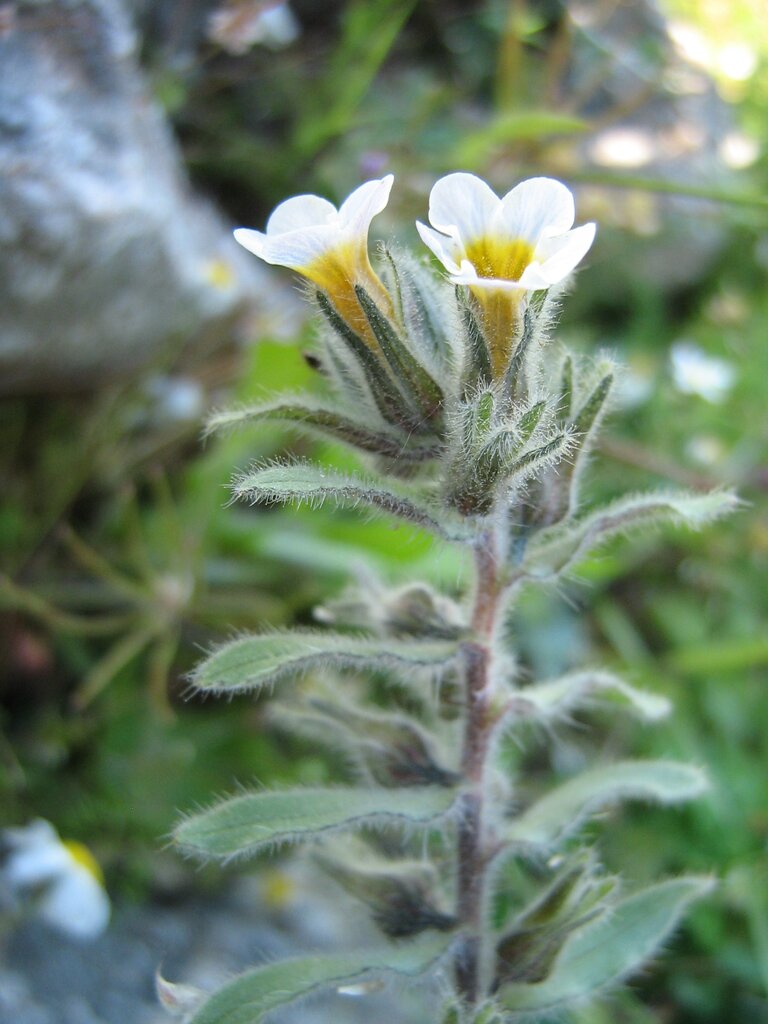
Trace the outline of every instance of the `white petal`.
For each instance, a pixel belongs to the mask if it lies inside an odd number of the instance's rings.
[[[380,179],[375,179],[365,183],[352,192],[339,209],[339,220],[344,229],[352,236],[367,235],[372,219],[386,207],[394,179],[394,175],[390,174]]]
[[[95,938],[103,932],[109,922],[110,910],[109,898],[99,884],[86,869],[78,865],[73,865],[70,871],[55,881],[41,899],[38,910],[40,914],[49,924],[74,937],[84,939]]]
[[[493,228],[497,234],[515,239],[520,238],[536,246],[541,238],[559,234],[571,228],[575,215],[573,195],[565,185],[554,179],[543,176],[522,181],[503,197],[500,208],[494,219]]]
[[[539,264],[541,276],[547,281],[547,286],[558,282],[567,277],[584,257],[592,245],[595,236],[596,228],[595,223],[588,223],[557,237],[543,239],[536,248],[534,265]]]
[[[475,175],[463,172],[456,172],[443,177],[436,182],[430,193],[429,212],[429,219],[434,228],[449,234],[451,228],[455,228],[463,242],[467,243],[486,234],[489,223],[500,203],[499,199],[487,183]]]
[[[466,285],[478,289],[489,291],[517,291],[522,290],[520,283],[504,279],[486,278],[479,277],[473,265],[467,260],[463,260],[459,273],[451,275],[450,279],[453,283]]]
[[[463,248],[455,238],[448,237],[417,221],[416,226],[422,240],[430,249],[447,270],[451,273],[460,273],[459,264]]]
[[[291,231],[272,236],[250,229],[235,229],[234,238],[248,250],[266,262],[275,265],[296,268],[303,268],[320,256],[340,240],[339,225],[331,224]]]
[[[70,855],[61,843],[57,834],[50,824],[39,819],[26,827],[5,830],[4,837],[12,848],[2,868],[2,879],[13,889],[23,889],[44,883],[67,869],[71,861]]]
[[[267,222],[266,233],[271,236],[291,231],[329,223],[336,219],[338,214],[335,206],[327,200],[315,195],[307,194],[289,198],[277,206]]]

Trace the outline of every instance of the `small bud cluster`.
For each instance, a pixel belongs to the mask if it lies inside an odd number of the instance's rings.
[[[233,1011],[249,1022],[325,983],[365,992],[368,978],[389,971],[412,976],[441,971],[450,996],[434,1018],[448,1024],[487,1024],[543,1017],[592,998],[644,964],[708,881],[680,877],[625,896],[580,834],[592,814],[624,798],[674,803],[696,796],[706,785],[700,770],[668,760],[593,765],[521,807],[500,751],[502,740],[532,722],[546,725],[587,704],[596,691],[614,691],[634,713],[652,722],[669,710],[665,701],[603,671],[521,683],[501,624],[523,586],[557,579],[607,536],[667,519],[698,527],[733,508],[734,496],[668,493],[634,496],[584,515],[580,510],[580,481],[608,402],[616,371],[608,358],[581,362],[549,342],[556,292],[593,243],[594,225],[573,229],[574,199],[563,184],[542,177],[521,183],[501,198],[473,175],[453,174],[436,183],[430,200],[430,227],[419,225],[421,236],[449,273],[447,282],[406,253],[385,246],[374,269],[367,245],[369,223],[387,202],[393,179],[367,182],[337,208],[318,196],[301,196],[280,204],[263,232],[242,229],[237,239],[266,261],[291,267],[308,281],[320,324],[320,348],[311,363],[326,379],[332,401],[286,396],[264,405],[213,416],[213,429],[268,418],[343,442],[357,452],[365,469],[348,475],[295,460],[253,466],[234,482],[235,495],[253,501],[332,503],[368,509],[417,524],[469,552],[475,567],[474,588],[460,603],[416,581],[394,589],[369,579],[317,612],[321,629],[242,636],[211,653],[192,676],[198,690],[224,693],[273,691],[272,723],[343,750],[353,780],[343,787],[241,793],[183,821],[174,834],[180,848],[203,858],[239,858],[288,842],[312,844],[318,862],[333,880],[367,908],[384,936],[398,944],[274,963],[246,973],[195,1005],[187,1018],[195,1024],[225,1024]]]

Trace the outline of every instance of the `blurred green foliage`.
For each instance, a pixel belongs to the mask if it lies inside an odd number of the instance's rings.
[[[581,569],[568,592],[523,601],[509,628],[525,671],[551,673],[579,662],[608,662],[640,685],[672,696],[676,713],[665,728],[645,734],[627,720],[609,728],[599,712],[552,739],[550,758],[578,763],[595,744],[624,752],[677,757],[705,766],[713,779],[712,796],[687,810],[613,814],[599,835],[608,860],[635,882],[686,870],[711,871],[723,880],[715,896],[694,912],[663,965],[603,1008],[579,1015],[579,1024],[724,1024],[768,1021],[768,693],[768,594],[767,345],[768,183],[768,35],[759,1],[665,0],[665,12],[692,27],[711,66],[697,66],[755,150],[747,166],[701,175],[587,165],[584,147],[607,124],[622,125],[648,97],[627,69],[629,102],[619,102],[575,76],[574,66],[607,74],[617,59],[578,12],[603,5],[348,0],[319,11],[296,2],[305,34],[284,52],[222,53],[202,36],[183,52],[173,36],[147,30],[146,65],[178,132],[192,176],[238,220],[259,226],[274,203],[295,192],[317,191],[337,199],[360,180],[394,168],[403,185],[392,217],[407,239],[411,214],[423,216],[429,184],[440,172],[461,167],[484,173],[504,187],[526,173],[549,173],[590,184],[583,203],[600,203],[601,236],[593,259],[564,311],[564,330],[585,350],[615,348],[631,370],[626,402],[616,410],[602,459],[593,466],[592,496],[607,497],[633,487],[736,485],[746,504],[734,519],[700,536],[670,532],[626,544],[617,540]],[[89,400],[5,400],[0,406],[4,492],[0,534],[3,684],[0,688],[0,814],[10,823],[38,814],[97,849],[115,891],[143,895],[157,883],[163,855],[158,852],[175,811],[239,779],[324,781],[335,769],[290,742],[273,743],[260,729],[260,704],[240,698],[229,705],[184,701],[184,676],[206,644],[237,629],[311,620],[311,610],[364,562],[397,580],[422,575],[458,590],[463,567],[417,532],[345,513],[225,508],[229,468],[286,449],[306,453],[306,441],[266,428],[199,444],[197,425],[166,434],[135,427],[141,382],[128,382]],[[320,385],[303,360],[298,347],[263,340],[247,354],[227,403]],[[678,390],[670,370],[669,347],[682,338],[733,364],[735,383],[720,404]],[[668,237],[643,227],[669,217],[694,229],[679,251],[685,280],[674,283],[647,273]],[[716,224],[719,239],[705,260],[694,259],[698,227]],[[726,61],[725,46],[739,46],[752,71],[741,78]],[[634,40],[652,68],[659,37]],[[315,444],[313,452],[343,466],[347,453]],[[650,92],[672,101],[660,75]]]

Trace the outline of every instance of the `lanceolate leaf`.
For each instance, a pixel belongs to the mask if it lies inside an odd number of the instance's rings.
[[[530,575],[544,576],[560,572],[575,564],[600,543],[614,535],[642,526],[671,521],[696,529],[729,513],[739,506],[739,499],[731,491],[716,491],[708,494],[696,494],[684,492],[634,495],[620,500],[567,527],[556,527],[543,531],[530,541],[525,564]]]
[[[297,631],[288,632],[269,632],[259,635],[240,637],[221,646],[197,667],[192,676],[192,683],[198,690],[231,693],[260,689],[282,679],[324,665],[340,668],[361,667],[435,671],[446,665],[456,652],[456,643],[449,641],[434,641],[400,640],[357,637],[325,632]]]
[[[591,814],[622,799],[642,799],[667,804],[677,803],[701,795],[707,788],[706,778],[699,769],[682,763],[663,761],[624,761],[591,769],[571,779],[548,794],[511,822],[506,830],[506,839],[511,842],[550,847],[572,832]]]
[[[603,693],[615,693],[624,699],[634,712],[650,722],[664,718],[672,709],[668,699],[661,695],[636,689],[616,675],[602,670],[589,670],[571,673],[556,679],[528,686],[516,693],[511,710],[510,719],[528,714],[538,714],[543,718],[555,718],[566,714],[575,708],[586,705],[597,695]]]
[[[711,880],[693,877],[666,881],[636,893],[620,902],[596,922],[575,933],[566,943],[548,977],[543,981],[533,984],[512,984],[502,987],[498,995],[499,1003],[509,1011],[548,1011],[575,1002],[580,1002],[637,970],[652,956],[676,925],[687,905],[711,889]]]
[[[247,793],[225,801],[180,823],[174,831],[174,841],[188,853],[204,857],[227,859],[238,856],[248,856],[282,843],[311,839],[329,831],[381,824],[429,825],[447,814],[455,798],[454,791],[438,787],[398,789],[340,788],[308,789]]]
[[[328,500],[350,507],[366,506],[390,514],[421,526],[451,540],[462,535],[461,525],[457,522],[445,524],[446,516],[441,512],[439,522],[430,506],[414,497],[396,493],[383,487],[376,482],[322,468],[303,462],[291,463],[277,463],[255,467],[240,476],[233,485],[233,493],[236,498],[244,498],[253,502],[292,502],[317,506]]]
[[[269,1011],[286,1004],[322,986],[348,984],[373,972],[392,972],[409,976],[421,975],[446,952],[451,940],[446,936],[431,936],[396,947],[312,956],[263,965],[240,975],[208,998],[191,1020],[189,1024],[258,1024]]]
[[[436,448],[417,444],[408,444],[408,435],[384,429],[372,429],[370,425],[358,422],[351,417],[321,406],[313,405],[301,399],[290,398],[276,402],[216,413],[208,421],[208,433],[265,420],[275,420],[295,424],[298,428],[332,437],[362,450],[395,458],[420,459],[432,457],[438,453]]]

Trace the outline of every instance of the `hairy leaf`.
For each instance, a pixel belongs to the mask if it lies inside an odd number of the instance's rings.
[[[258,1024],[269,1011],[286,1004],[324,985],[341,985],[366,976],[371,972],[389,971],[410,976],[422,974],[447,951],[450,941],[448,936],[433,936],[396,947],[311,956],[263,965],[238,976],[208,998],[191,1020],[189,1024]]]
[[[557,679],[528,686],[516,693],[513,699],[510,718],[538,713],[543,717],[552,718],[566,714],[573,709],[587,704],[594,695],[603,692],[614,692],[623,698],[638,715],[651,722],[664,718],[672,709],[668,699],[661,695],[636,689],[616,675],[602,670],[589,670],[571,673]]]
[[[438,787],[398,789],[340,787],[325,789],[304,789],[247,793],[224,801],[201,813],[191,816],[180,823],[174,831],[174,840],[185,852],[203,857],[227,859],[241,855],[248,856],[281,843],[311,839],[329,831],[381,824],[428,825],[436,822],[450,811],[455,795],[453,791]]]
[[[626,761],[593,768],[569,780],[546,795],[509,824],[506,830],[507,841],[551,847],[577,828],[591,814],[621,799],[641,799],[670,804],[691,799],[702,794],[707,788],[706,778],[700,770],[690,765],[668,761]]]
[[[282,679],[325,664],[340,668],[359,667],[437,670],[446,664],[456,653],[456,644],[449,641],[390,640],[349,636],[325,632],[273,632],[237,638],[218,648],[193,671],[192,683],[198,690],[230,693],[261,689]]]
[[[621,499],[569,526],[555,527],[541,532],[530,541],[524,566],[530,576],[546,576],[559,573],[574,565],[598,545],[614,535],[640,527],[671,521],[694,529],[699,528],[731,512],[739,506],[739,500],[732,491],[714,491],[707,494],[680,492],[639,494]]]
[[[458,539],[463,533],[461,525],[440,513],[439,520],[433,507],[412,496],[386,489],[377,482],[323,468],[304,462],[257,466],[244,473],[234,482],[233,493],[236,498],[244,498],[253,502],[277,502],[318,505],[328,500],[350,507],[366,506],[392,515],[423,527],[448,539]]]
[[[675,926],[688,904],[705,894],[711,887],[710,879],[691,877],[666,881],[636,893],[621,901],[599,920],[572,935],[566,943],[548,977],[539,983],[506,985],[499,991],[498,1000],[507,1011],[534,1011],[553,1010],[568,1004],[585,1000],[637,970],[654,954]]]
[[[208,421],[206,430],[210,433],[239,426],[247,423],[273,420],[291,423],[304,430],[324,435],[343,442],[363,451],[407,460],[433,457],[439,452],[435,446],[409,443],[408,435],[384,429],[372,429],[371,424],[362,423],[349,416],[299,398],[290,398],[269,403],[215,413]]]

